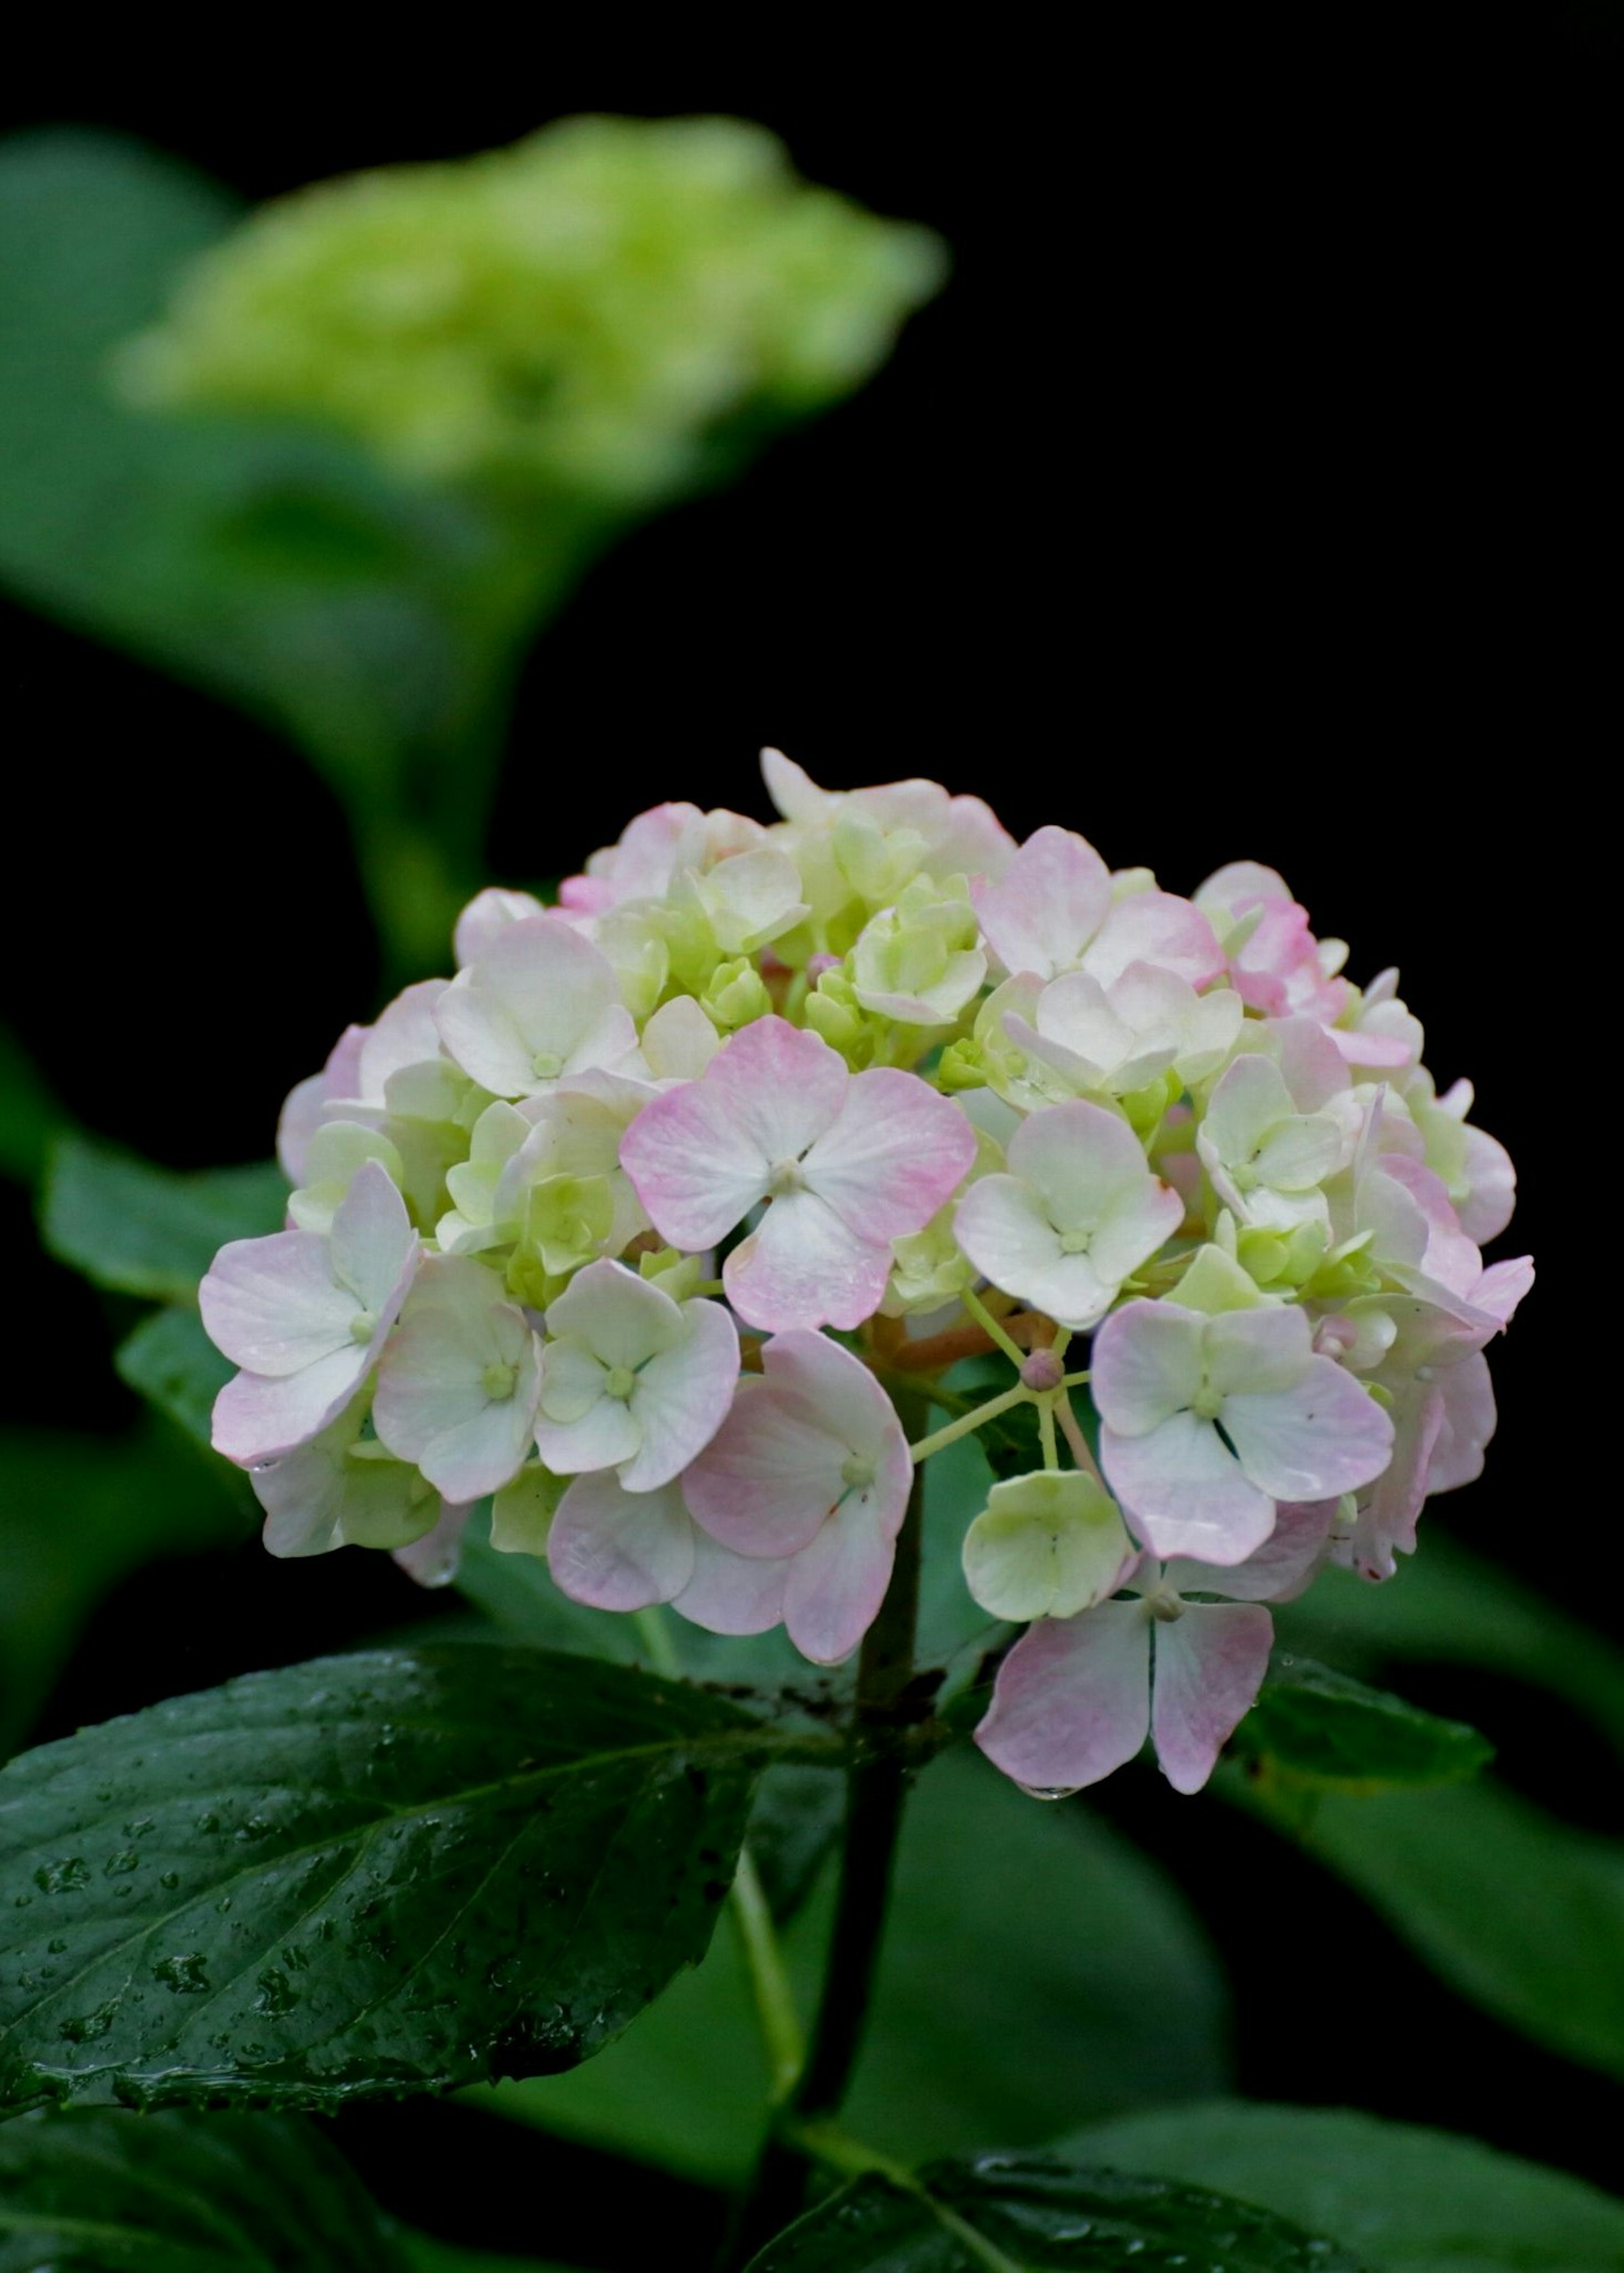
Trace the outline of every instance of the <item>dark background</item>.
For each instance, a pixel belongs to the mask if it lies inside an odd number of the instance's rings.
[[[572,110],[735,112],[775,128],[805,174],[948,237],[955,279],[863,394],[771,453],[737,490],[667,514],[598,566],[532,658],[489,850],[492,875],[514,882],[570,869],[640,806],[670,795],[763,813],[754,752],[771,739],[836,787],[920,771],[987,795],[1017,834],[1059,819],[1179,890],[1244,854],[1280,865],[1362,979],[1396,960],[1441,1084],[1463,1072],[1522,1172],[1526,1200],[1504,1251],[1541,1253],[1543,1287],[1494,1363],[1504,1418],[1485,1481],[1430,1513],[1604,1623],[1619,1614],[1560,1511],[1590,1502],[1575,1391],[1548,1386],[1574,1196],[1568,1155],[1595,1112],[1585,1053],[1560,1031],[1589,990],[1574,926],[1615,841],[1599,814],[1617,723],[1595,707],[1615,641],[1607,324],[1616,286],[1624,47],[1612,8],[1440,16],[1375,36],[1350,13],[1312,31],[1202,31],[1147,9],[1126,37],[1083,17],[1062,54],[1034,11],[964,36],[921,17],[906,56],[834,14],[757,26],[762,49],[651,49],[641,25],[568,43],[474,19],[417,62],[348,55],[309,26],[239,30],[237,49],[210,58],[64,40],[13,78],[11,124],[73,121],[143,135],[259,199],[338,170],[489,147]],[[84,1121],[175,1166],[264,1155],[281,1096],[376,999],[377,969],[339,811],[298,756],[213,701],[8,608],[0,664],[9,736],[6,1013]],[[1610,2180],[1624,2095],[1529,2047],[1450,1998],[1352,1901],[1235,1818],[1118,1778],[1108,1804],[1192,1886],[1237,1976],[1245,2090],[1355,2104],[1470,2131]],[[138,1579],[99,1618],[52,1713],[48,1733],[419,1615],[424,1602],[378,1556],[275,1566],[252,1548]],[[13,1322],[3,1396],[15,1418],[114,1430],[127,1420],[95,1295],[29,1251],[24,1203],[5,1193]],[[1552,1752],[1566,1759],[1571,1812],[1617,1829],[1616,1779],[1555,1707],[1452,1676],[1424,1699],[1490,1726],[1508,1772],[1552,1795]],[[468,2158],[497,2135],[449,2110],[346,2118],[343,2136],[389,2200],[432,2221],[443,2156],[414,2128],[461,2125]],[[1315,2031],[1305,1917],[1316,1968],[1358,1967],[1357,2028]],[[491,2185],[488,2239],[536,2246]]]

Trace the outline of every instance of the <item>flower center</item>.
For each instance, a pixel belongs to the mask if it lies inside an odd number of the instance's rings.
[[[636,1376],[633,1369],[623,1365],[615,1365],[606,1371],[604,1384],[604,1392],[606,1396],[622,1401],[628,1399],[636,1384]]]
[[[537,1077],[543,1079],[556,1079],[563,1070],[563,1061],[558,1054],[547,1051],[539,1051],[532,1056],[532,1071]]]
[[[874,1482],[876,1472],[874,1461],[853,1455],[846,1460],[841,1468],[841,1479],[849,1490],[861,1491],[868,1489]]]
[[[769,1176],[769,1191],[774,1197],[805,1189],[805,1178],[799,1159],[783,1158],[772,1163]]]
[[[1199,1419],[1209,1422],[1217,1422],[1222,1411],[1224,1401],[1223,1395],[1204,1380],[1199,1389],[1191,1400],[1190,1408]]]
[[[1091,1243],[1092,1233],[1087,1228],[1073,1227],[1061,1230],[1059,1236],[1060,1251],[1066,1255],[1078,1255],[1086,1253]]]
[[[356,1343],[364,1345],[369,1342],[377,1326],[377,1314],[364,1309],[354,1314],[350,1322],[350,1331],[352,1339]]]
[[[1146,1609],[1154,1620],[1162,1623],[1175,1623],[1184,1615],[1185,1606],[1178,1593],[1162,1582],[1143,1597]]]
[[[501,1361],[492,1361],[485,1367],[481,1378],[485,1397],[492,1402],[503,1402],[513,1395],[516,1382],[516,1367]]]

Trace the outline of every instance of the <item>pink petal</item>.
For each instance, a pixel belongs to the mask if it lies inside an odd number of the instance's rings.
[[[793,1643],[814,1664],[837,1664],[852,1653],[876,1616],[890,1579],[895,1552],[894,1536],[884,1532],[863,1502],[852,1498],[838,1508],[822,1526],[813,1541],[792,1558],[784,1586],[784,1621]]]
[[[1124,1437],[1145,1435],[1187,1405],[1200,1388],[1205,1320],[1202,1315],[1169,1302],[1137,1300],[1125,1304],[1104,1321],[1094,1339],[1092,1356],[1092,1392],[1096,1407],[1114,1434]]]
[[[808,1190],[787,1193],[771,1203],[758,1229],[733,1249],[722,1270],[727,1294],[735,1310],[747,1323],[769,1331],[831,1324],[845,1331],[854,1329],[876,1310],[888,1282],[891,1259],[890,1246],[861,1240],[823,1199]]]
[[[673,1089],[654,1099],[628,1127],[620,1146],[620,1162],[629,1176],[641,1204],[663,1240],[688,1252],[701,1252],[720,1242],[767,1193],[772,1164],[740,1119],[731,1097],[710,1084],[709,1068],[705,1077]]]
[[[1111,1601],[1065,1621],[1043,1620],[1030,1627],[1006,1657],[997,1675],[992,1707],[974,1734],[977,1744],[1004,1772],[1031,1791],[1071,1791],[1096,1782],[1136,1756],[1149,1729],[1150,1622],[1139,1602]]]
[[[1225,960],[1207,919],[1191,902],[1154,889],[1132,894],[1116,903],[1082,958],[1082,967],[1104,986],[1111,986],[1134,962],[1143,962],[1171,972],[1199,988],[1225,970]]]
[[[788,1560],[744,1557],[732,1552],[696,1528],[694,1534],[695,1566],[693,1577],[674,1602],[674,1607],[686,1618],[709,1631],[725,1634],[755,1634],[780,1624]]]
[[[1435,1378],[1441,1401],[1441,1426],[1427,1473],[1426,1488],[1429,1493],[1451,1489],[1474,1480],[1483,1471],[1485,1449],[1495,1431],[1497,1414],[1488,1364],[1481,1354],[1474,1354],[1457,1365],[1440,1369]]]
[[[841,1472],[850,1454],[843,1442],[828,1429],[812,1400],[769,1380],[741,1379],[731,1412],[708,1446],[685,1474],[684,1488],[693,1518],[719,1543],[749,1556],[785,1557],[808,1545],[849,1488]]]
[[[1485,1131],[1468,1125],[1464,1131],[1469,1194],[1459,1208],[1461,1229],[1479,1246],[1485,1244],[1505,1229],[1514,1213],[1516,1180],[1515,1167],[1503,1145]]]
[[[1151,1729],[1162,1769],[1175,1789],[1185,1795],[1196,1792],[1207,1782],[1222,1746],[1255,1699],[1267,1669],[1274,1635],[1270,1612],[1256,1604],[1186,1604],[1179,1620],[1156,1624]]]
[[[385,1103],[385,1085],[391,1076],[407,1066],[437,1059],[440,1055],[440,1039],[434,1016],[435,1007],[447,989],[445,979],[429,979],[408,986],[385,1009],[372,1026],[363,1031],[356,1058],[357,1085],[354,1093],[360,1100],[380,1106]]]
[[[1001,881],[979,887],[974,895],[986,941],[1010,974],[1029,972],[1045,980],[1074,965],[1111,909],[1110,874],[1098,854],[1079,835],[1049,825],[1029,837],[1009,865]]]
[[[329,1102],[359,1094],[358,1056],[367,1029],[353,1023],[344,1030],[320,1072],[298,1084],[285,1100],[278,1123],[276,1155],[291,1185],[297,1187],[304,1181],[305,1157],[312,1136],[327,1116]]]
[[[1280,1602],[1293,1599],[1304,1589],[1322,1564],[1339,1501],[1329,1499],[1315,1503],[1282,1503],[1276,1507],[1274,1528],[1265,1542],[1242,1564],[1224,1567],[1179,1557],[1168,1564],[1162,1577],[1176,1593],[1212,1592],[1241,1602]]]
[[[199,1289],[199,1308],[206,1332],[224,1355],[256,1372],[278,1377],[292,1375],[350,1343],[350,1321],[362,1306],[353,1295],[334,1285],[327,1241],[318,1234],[295,1230],[228,1243],[218,1251]]]
[[[781,1018],[771,1016],[745,1026],[711,1059],[700,1085],[726,1100],[736,1123],[764,1162],[799,1159],[836,1121],[852,1081],[844,1060],[815,1033],[793,1027]]]
[[[1238,1393],[1283,1391],[1301,1381],[1312,1352],[1312,1330],[1306,1314],[1298,1308],[1272,1308],[1222,1313],[1210,1321],[1206,1331],[1205,1349],[1212,1387],[1227,1399]]]
[[[1271,1497],[1250,1481],[1220,1439],[1213,1424],[1181,1411],[1147,1434],[1124,1437],[1107,1426],[1101,1430],[1100,1454],[1104,1472],[1134,1533],[1162,1559],[1185,1555],[1228,1568],[1244,1560],[1259,1548],[1274,1528],[1274,1511]]]
[[[914,1468],[906,1437],[892,1401],[861,1360],[824,1335],[802,1330],[780,1333],[763,1347],[766,1380],[777,1390],[802,1400],[805,1409],[816,1412],[820,1424],[853,1456],[872,1464],[876,1478],[868,1489],[880,1527],[891,1536],[900,1528],[913,1482]]]
[[[372,1352],[353,1343],[283,1377],[269,1377],[244,1371],[236,1375],[219,1392],[213,1411],[211,1441],[215,1450],[241,1466],[279,1456],[307,1442],[335,1418],[369,1371]]]
[[[1332,1497],[1372,1482],[1388,1464],[1395,1434],[1390,1417],[1360,1384],[1327,1357],[1313,1356],[1300,1381],[1290,1388],[1226,1397],[1222,1421],[1249,1480],[1274,1499],[1298,1501]]]
[[[1417,1542],[1417,1521],[1427,1495],[1429,1468],[1443,1423],[1443,1402],[1435,1383],[1415,1381],[1401,1392],[1395,1408],[1395,1442],[1393,1457],[1361,1506],[1345,1551],[1346,1563],[1360,1576],[1374,1583],[1394,1576],[1395,1552],[1414,1553]]]
[[[921,1230],[968,1173],[976,1155],[974,1131],[959,1107],[910,1072],[877,1069],[853,1077],[832,1125],[812,1145],[802,1166],[808,1189],[826,1201],[866,1242],[883,1244]]]
[[[626,1491],[612,1471],[578,1476],[566,1490],[554,1514],[547,1536],[547,1560],[554,1580],[565,1594],[575,1601],[608,1610],[632,1611],[672,1600],[689,1583],[695,1570],[694,1527],[677,1483],[637,1494]]]

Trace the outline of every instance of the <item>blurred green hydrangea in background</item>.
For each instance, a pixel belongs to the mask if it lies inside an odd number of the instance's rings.
[[[347,432],[410,477],[502,489],[583,491],[645,504],[710,478],[715,438],[742,415],[795,416],[850,391],[883,362],[900,323],[944,279],[946,250],[929,230],[877,220],[840,196],[800,182],[778,139],[757,126],[718,117],[654,121],[583,116],[553,124],[514,146],[456,162],[395,166],[312,186],[260,208],[183,274],[164,320],[125,345],[114,364],[124,399],[149,405],[313,419]]]

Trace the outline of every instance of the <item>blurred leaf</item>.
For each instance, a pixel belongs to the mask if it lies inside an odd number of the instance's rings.
[[[1437,1786],[1474,1776],[1493,1756],[1493,1746],[1469,1725],[1436,1716],[1309,1660],[1282,1653],[1275,1655],[1254,1705],[1234,1734],[1232,1750],[1258,1774],[1283,1780],[1301,1789],[1371,1793],[1395,1786]]]
[[[1382,2273],[1593,2273],[1624,2265],[1624,2204],[1568,2174],[1492,2150],[1476,2141],[1350,2112],[1218,2101],[1210,2105],[1132,2116],[1060,2142],[1063,2150],[1231,2194],[1337,2237]]]
[[[1516,1578],[1462,1546],[1447,1534],[1434,1530],[1416,1558],[1403,1560],[1395,1578],[1375,1587],[1335,1568],[1323,1572],[1308,1595],[1274,1613],[1282,1642],[1359,1669],[1403,1659],[1471,1663],[1549,1689],[1601,1727],[1624,1753],[1624,1653],[1598,1632],[1568,1615]]]
[[[0,1024],[0,1175],[32,1187],[41,1176],[52,1138],[69,1123],[69,1116],[11,1029]]]
[[[1394,1930],[1459,1993],[1556,2052],[1614,2075],[1624,2076],[1624,1843],[1575,1828],[1541,1811],[1491,1777],[1443,1789],[1384,1792],[1365,1798],[1326,1797],[1305,1827],[1289,1817],[1286,1827],[1360,1892]],[[1267,1794],[1226,1765],[1216,1787],[1267,1817],[1272,1812]]]
[[[115,1368],[126,1384],[147,1399],[203,1448],[210,1447],[212,1407],[217,1394],[235,1369],[208,1339],[196,1309],[174,1304],[152,1313],[130,1334],[115,1353]],[[229,1465],[221,1461],[222,1476]]]
[[[754,2258],[747,2273],[1112,2273],[1130,2266],[1213,2268],[1213,2273],[1361,2273],[1349,2252],[1274,2213],[1207,2191],[1058,2159],[984,2155],[968,2163],[936,2164],[906,2187],[876,2174],[862,2176],[817,2206]]]
[[[968,1753],[948,1752],[922,1775],[909,1804],[876,1996],[848,2117],[854,2132],[903,2157],[954,2150],[989,2135],[1021,2142],[1054,2131],[1056,2107],[1099,2112],[1213,2092],[1227,2077],[1227,2021],[1222,1978],[1192,1912],[1159,1869],[1099,1821],[1077,1809],[1050,1810],[1026,1798]],[[730,1926],[696,1973],[680,1977],[628,2036],[586,2067],[478,2095],[496,2110],[717,2185],[737,2185],[747,2174],[760,2136],[767,2084],[741,1960]],[[786,1934],[786,1951],[805,2011],[815,1997],[833,1891],[828,1879]]]
[[[282,1227],[289,1187],[274,1161],[182,1174],[162,1168],[80,1135],[60,1137],[51,1153],[41,1198],[41,1236],[51,1253],[104,1288],[170,1302],[194,1302],[198,1285],[222,1243],[272,1233]]]
[[[844,1821],[845,1781],[841,1774],[814,1766],[785,1765],[770,1768],[761,1778],[746,1837],[770,1907],[780,1924],[794,1915],[811,1893],[822,1865],[833,1849]]]
[[[574,2064],[614,2037],[679,1969],[702,1957],[733,1872],[756,1773],[783,1740],[731,1706],[689,1685],[532,1650],[429,1646],[316,1661],[169,1702],[22,1756],[0,1774],[0,2103],[15,2106],[40,2097],[147,2106],[192,2099],[321,2108]]]
[[[343,2161],[313,2127],[292,2118],[261,2115],[52,2112],[25,2115],[0,2127],[0,2273],[403,2273],[407,2262],[382,2218]]]
[[[0,1757],[22,1740],[94,1609],[124,1576],[155,1558],[234,1544],[245,1534],[244,1517],[216,1478],[185,1446],[153,1432],[113,1440],[12,1428],[0,1434]]]
[[[341,438],[276,425],[134,413],[116,401],[108,373],[113,347],[156,317],[180,268],[232,225],[240,208],[222,191],[177,163],[128,141],[80,131],[17,136],[0,149],[0,416],[9,445],[0,463],[0,577],[33,604],[237,701],[304,746],[348,805],[375,890],[388,892],[397,944],[406,926],[432,960],[442,954],[450,904],[432,843],[408,827],[426,765],[443,818],[466,857],[484,817],[477,776],[517,629],[549,582],[566,589],[580,560],[581,529],[570,522],[523,550],[464,500],[407,486]],[[464,822],[443,791],[460,755],[471,816]],[[414,918],[409,899],[428,885],[428,905]]]
[[[568,2268],[551,2260],[542,2261],[477,2250],[410,2231],[402,2231],[397,2242],[412,2273],[577,2273],[577,2269]],[[0,2273],[5,2272],[0,2262]]]

